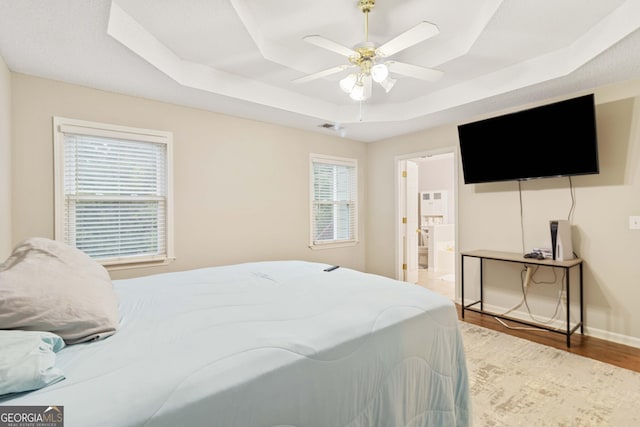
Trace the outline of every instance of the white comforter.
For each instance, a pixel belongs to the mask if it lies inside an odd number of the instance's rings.
[[[225,427],[276,426],[320,427],[339,426],[465,426],[471,423],[466,365],[455,309],[451,301],[417,286],[343,268],[324,273],[326,265],[296,261],[281,261],[243,264],[164,274],[113,282],[120,299],[120,330],[103,341],[69,346],[58,353],[58,364],[67,379],[46,388],[1,402],[5,405],[63,405],[66,427],[110,426],[216,426]]]

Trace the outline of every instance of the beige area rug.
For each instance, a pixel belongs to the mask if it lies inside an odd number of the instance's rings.
[[[473,408],[474,427],[496,426],[611,426],[615,427],[640,426],[640,373],[635,372],[491,330],[460,321],[467,359]]]

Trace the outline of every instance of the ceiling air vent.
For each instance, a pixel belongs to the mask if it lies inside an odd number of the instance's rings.
[[[345,137],[346,135],[346,131],[340,124],[330,123],[325,123],[318,125],[318,127],[338,133],[341,137]]]
[[[325,129],[333,130],[337,130],[339,128],[334,124],[328,123],[324,123],[318,126]]]

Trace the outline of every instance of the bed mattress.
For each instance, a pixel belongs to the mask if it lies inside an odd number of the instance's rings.
[[[224,427],[275,426],[319,427],[338,426],[465,426],[470,424],[470,402],[465,357],[455,309],[452,301],[418,286],[344,268],[325,273],[327,265],[300,261],[278,261],[239,264],[114,281],[120,304],[120,328],[116,334],[102,341],[68,346],[58,353],[57,365],[65,374],[67,379],[43,389],[2,401],[2,405],[64,405],[65,427],[110,426],[217,426]]]

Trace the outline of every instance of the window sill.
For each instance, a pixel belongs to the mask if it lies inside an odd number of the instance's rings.
[[[152,267],[164,266],[169,264],[175,260],[175,257],[171,258],[167,258],[162,260],[144,261],[121,262],[117,263],[109,263],[101,264],[109,271],[113,271],[133,269]]]
[[[315,250],[331,249],[356,246],[359,242],[357,241],[346,241],[344,242],[337,242],[327,243],[311,244],[309,247],[310,249]]]

